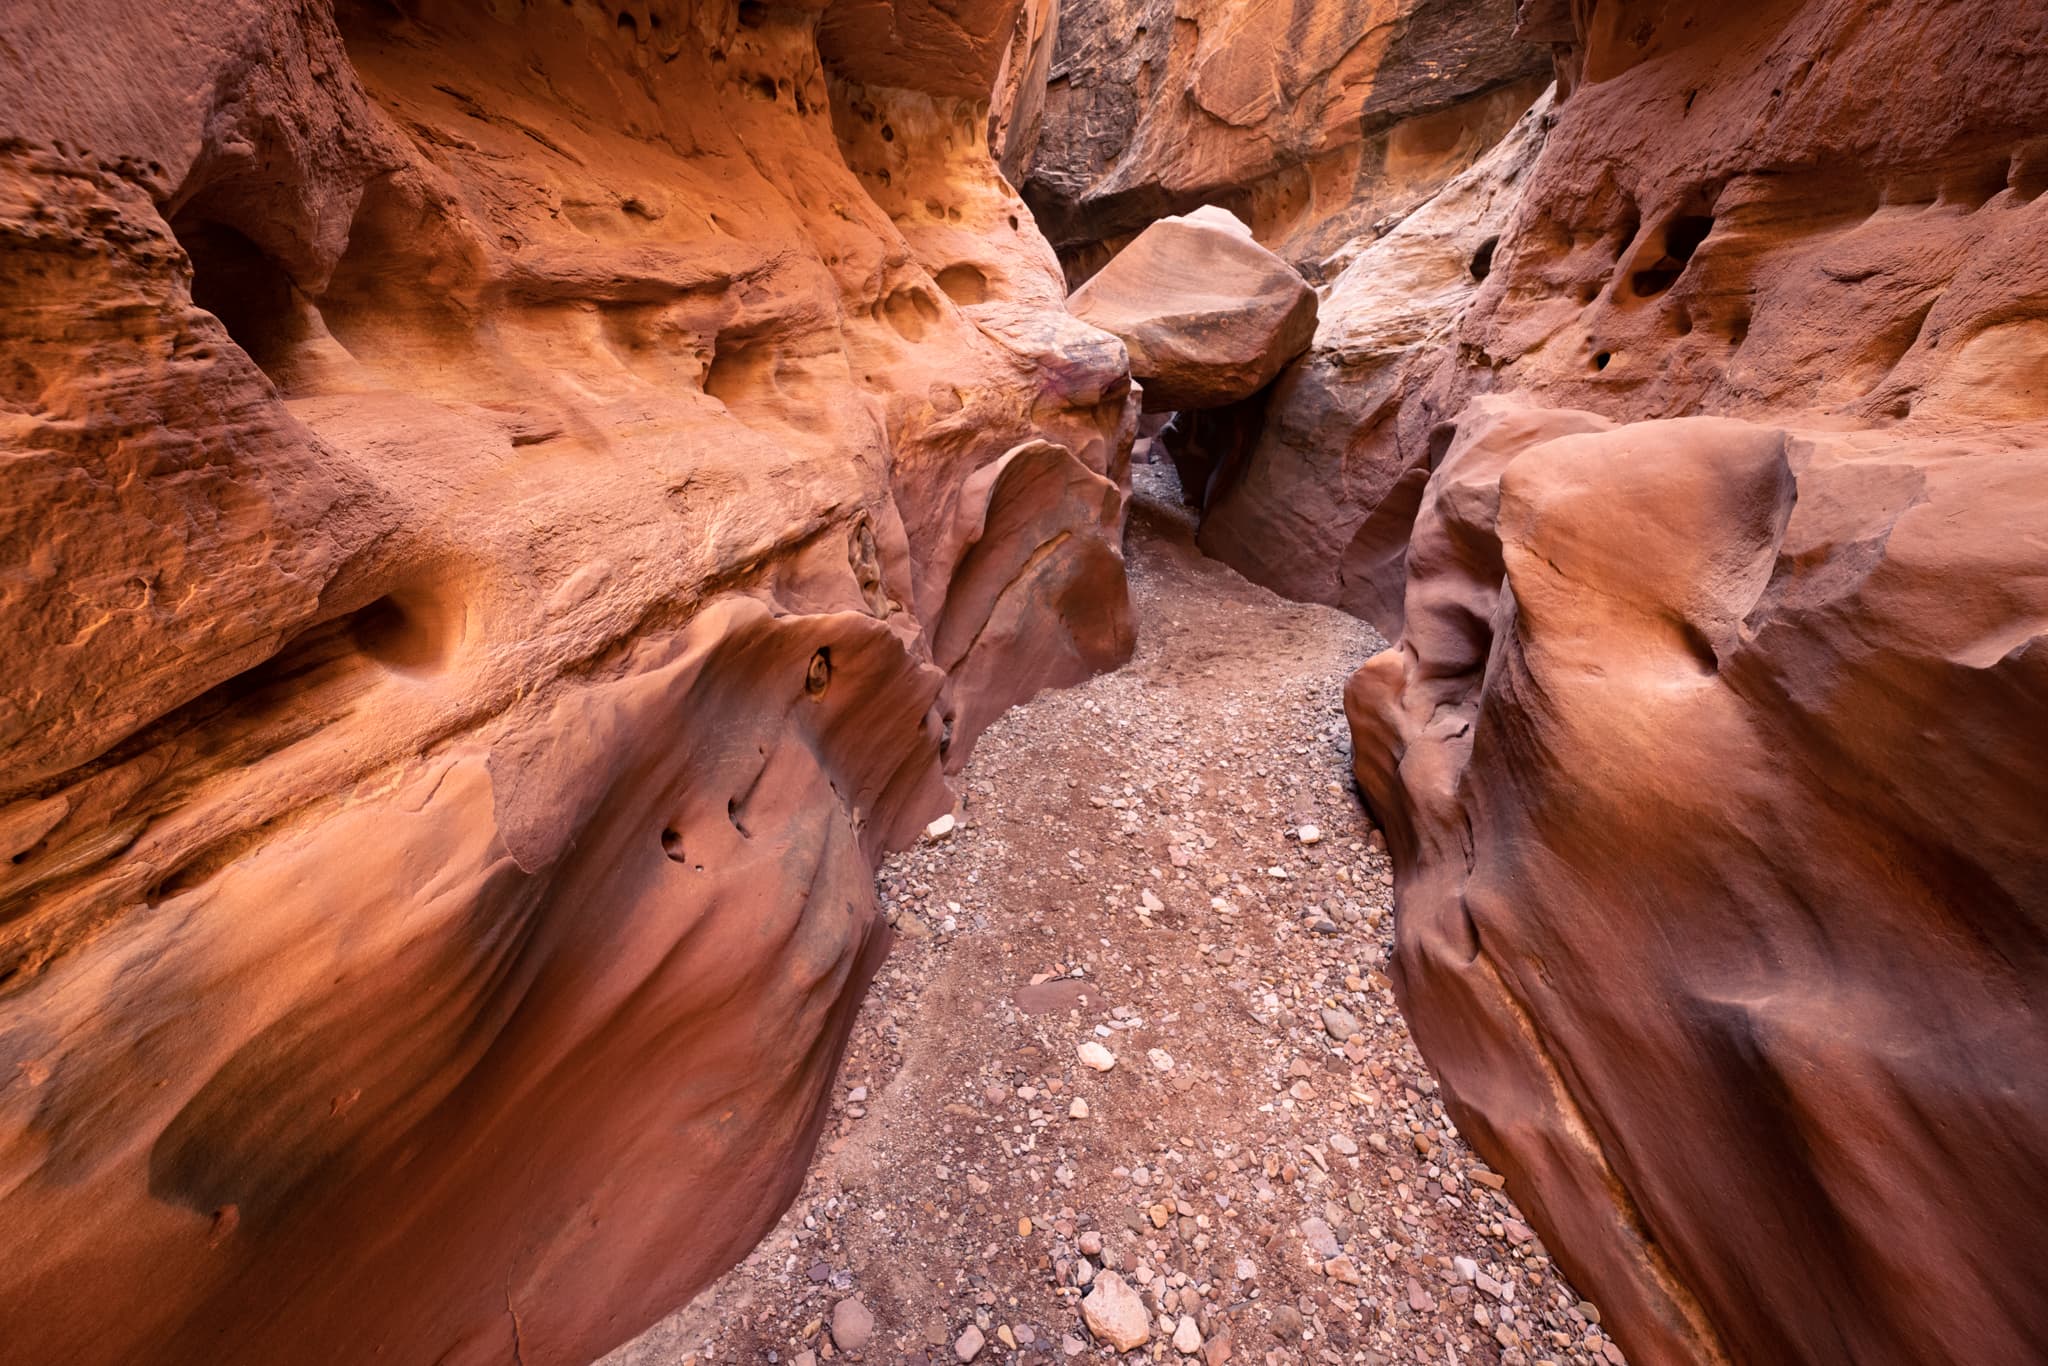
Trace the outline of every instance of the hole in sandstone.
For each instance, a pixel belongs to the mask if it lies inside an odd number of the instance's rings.
[[[1718,674],[1720,661],[1712,645],[1701,631],[1691,622],[1682,620],[1676,623],[1680,641],[1702,675]]]
[[[192,262],[191,294],[193,303],[218,319],[236,345],[274,380],[303,334],[299,307],[289,275],[241,232],[217,223],[173,221],[171,227]]]
[[[1437,470],[1457,436],[1456,422],[1440,422],[1433,427],[1428,435],[1426,451],[1426,466],[1431,471]]]
[[[617,15],[617,27],[622,31],[637,37],[637,22],[632,14],[622,11]]]
[[[880,135],[883,141],[888,142],[893,142],[895,138],[895,134],[892,125],[885,123],[881,126]]]
[[[703,391],[736,411],[750,401],[773,395],[775,359],[773,347],[765,343],[721,337],[714,342],[714,353],[703,382]]]
[[[777,88],[775,80],[771,77],[765,75],[752,79],[751,86],[762,98],[772,102],[777,99]]]
[[[752,839],[751,832],[743,821],[741,815],[740,798],[733,798],[728,801],[727,815],[730,822],[743,838]]]
[[[666,857],[673,862],[682,863],[686,862],[686,858],[681,833],[671,827],[663,830],[660,837],[662,848]]]
[[[1712,231],[1714,220],[1706,215],[1687,214],[1676,217],[1663,229],[1663,248],[1649,265],[1634,272],[1631,278],[1631,289],[1637,297],[1653,297],[1668,290],[1682,274],[1694,253]]]
[[[1020,229],[1020,220],[1017,215],[1011,214],[1008,219],[1010,228],[1014,231]]]
[[[1638,235],[1641,225],[1640,212],[1631,200],[1626,206],[1615,230],[1614,260],[1620,260]]]
[[[943,292],[958,305],[978,304],[986,300],[988,293],[986,275],[976,267],[967,263],[956,263],[939,272],[935,280]]]
[[[881,302],[880,312],[884,320],[905,340],[913,343],[922,342],[929,327],[941,321],[943,315],[933,296],[927,290],[913,287],[904,287],[893,291]]]
[[[1595,371],[1604,370],[1608,365],[1612,357],[1610,352],[1602,351],[1595,354],[1592,358],[1592,364]]]
[[[464,609],[421,596],[385,595],[348,617],[347,630],[353,644],[365,655],[392,670],[412,674],[435,671],[445,664],[460,633]]]
[[[806,694],[818,699],[824,695],[830,680],[832,669],[829,647],[822,647],[813,654],[808,666],[805,683]]]
[[[738,21],[744,28],[758,28],[765,22],[767,15],[767,6],[760,0],[741,0],[738,10]]]
[[[1472,280],[1483,281],[1490,274],[1494,255],[1499,239],[1497,235],[1486,238],[1479,246],[1470,261],[1469,270]]]
[[[1940,198],[1961,208],[1974,211],[2008,186],[2009,160],[2002,158],[1996,162],[1958,168],[1945,178],[1940,188]]]
[[[2007,183],[2017,200],[2023,203],[2032,201],[2048,189],[2048,149],[2036,155],[2015,154]]]

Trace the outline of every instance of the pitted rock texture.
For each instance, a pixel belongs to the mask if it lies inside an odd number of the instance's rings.
[[[1119,541],[1135,409],[1122,344],[1065,314],[1057,262],[986,154],[986,96],[1015,12],[720,4],[229,2],[196,7],[25,2],[1,11],[0,200],[0,617],[10,644],[0,714],[0,1213],[0,1340],[22,1361],[583,1362],[632,1335],[745,1253],[799,1183],[854,1005],[886,944],[872,864],[953,803],[943,775],[1005,704],[1119,661],[1132,646]]]
[[[1153,224],[1070,298],[1069,309],[1078,317],[1120,338],[1127,345],[1133,377],[1141,382],[1145,411],[1166,412],[1218,407],[1246,399],[1269,383],[1285,364],[1307,347],[1316,330],[1317,296],[1287,263],[1259,245],[1244,224],[1226,211],[1211,207]]]
[[[1025,195],[1079,283],[1153,219],[1211,203],[1227,207],[1252,226],[1259,240],[1295,264],[1312,269],[1348,239],[1408,211],[1493,144],[1544,87],[1551,64],[1546,49],[1517,38],[1512,0],[1105,0],[1065,8],[1058,30],[1039,136],[1017,168]]]
[[[1753,9],[1703,3],[1582,5],[1557,55],[1572,84],[1465,316],[1372,440],[1374,467],[1425,472],[1400,575],[1383,564],[1379,592],[1402,582],[1404,636],[1347,691],[1360,782],[1390,835],[1400,904],[1396,985],[1462,1132],[1489,1158],[1635,1362],[2027,1361],[2041,1356],[2048,1107],[2040,1018],[2048,1003],[2048,834],[2036,796],[2048,783],[2048,546],[2048,71],[2048,15],[2035,8],[1814,1]]]

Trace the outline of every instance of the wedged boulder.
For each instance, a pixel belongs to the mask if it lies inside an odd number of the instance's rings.
[[[1348,263],[1324,292],[1313,343],[1263,394],[1237,409],[1184,417],[1167,441],[1183,471],[1183,488],[1200,510],[1200,546],[1255,581],[1293,598],[1342,606],[1391,633],[1399,628],[1403,548],[1429,468],[1428,433],[1438,416],[1427,392],[1461,316],[1482,288],[1553,117],[1553,101],[1545,94],[1495,147],[1384,236],[1351,243]]]
[[[1068,309],[1083,320],[1122,339],[1129,351],[1132,376],[1141,382],[1146,412],[1213,408],[1242,400],[1267,385],[1287,362],[1307,348],[1316,330],[1317,297],[1294,269],[1254,240],[1249,229],[1225,210],[1206,207],[1191,214],[1156,221],[1069,298]]]

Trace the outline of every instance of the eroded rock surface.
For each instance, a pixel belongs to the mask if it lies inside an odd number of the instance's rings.
[[[1325,291],[1312,348],[1272,388],[1237,411],[1185,416],[1167,438],[1185,487],[1199,505],[1202,548],[1253,579],[1291,597],[1340,605],[1392,631],[1400,625],[1403,553],[1429,467],[1432,409],[1418,400],[1436,376],[1459,320],[1490,273],[1500,238],[1517,204],[1554,112],[1546,93],[1492,150],[1386,235],[1357,242],[1355,258]]]
[[[1224,210],[1208,207],[1185,217],[1168,217],[1152,225],[1068,300],[1074,315],[1119,337],[1128,348],[1132,375],[1141,382],[1146,412],[1166,412],[1219,407],[1249,398],[1272,380],[1281,367],[1307,347],[1316,330],[1317,296],[1288,264],[1258,244],[1244,224]]]
[[[2048,785],[2042,675],[2048,486],[2048,150],[2041,10],[1814,1],[1763,6],[1523,3],[1515,31],[1551,52],[1561,93],[1400,225],[1340,248],[1313,348],[1251,402],[1182,418],[1163,436],[1203,512],[1202,546],[1285,593],[1343,605],[1404,636],[1349,689],[1359,779],[1392,837],[1402,909],[1398,979],[1420,1043],[1445,1080],[1460,1129],[1504,1169],[1553,1249],[1639,1362],[2029,1360],[2047,1351],[2025,1308],[2045,1300],[2039,1179],[2048,1169],[2048,1099],[2037,1020],[2048,994],[2048,827],[2029,795]],[[1187,74],[1152,105],[1200,102]]]
[[[1009,701],[1118,661],[1132,645],[1119,543],[1134,405],[1121,344],[1064,314],[1057,262],[986,155],[986,94],[1017,17],[1007,4],[939,16],[926,6],[637,3],[64,5],[32,0],[0,11],[0,132],[0,617],[11,645],[0,707],[0,1171],[0,1336],[21,1360],[582,1362],[633,1334],[744,1253],[797,1186],[855,1001],[885,946],[871,866],[952,803],[942,775]]]
[[[1493,144],[1544,86],[1551,63],[1544,49],[1517,38],[1511,0],[1107,0],[1068,7],[1059,24],[1039,137],[1012,171],[1078,283],[1155,218],[1215,202],[1252,225],[1258,239],[1297,265],[1314,266],[1348,239],[1412,208]]]
[[[1400,905],[1397,985],[1462,1131],[1490,1158],[1636,1362],[2032,1360],[2045,1350],[2032,1307],[2048,1299],[2039,1191],[2047,1174],[2048,836],[2036,797],[2048,782],[2048,549],[2048,128],[2042,99],[2048,18],[2037,9],[1817,2],[1750,9],[1702,4],[1584,6],[1559,52],[1571,89],[1465,316],[1379,436],[1378,467],[1425,472],[1401,573],[1382,563],[1376,594],[1403,583],[1405,635],[1358,674],[1348,693],[1361,784],[1391,835]]]

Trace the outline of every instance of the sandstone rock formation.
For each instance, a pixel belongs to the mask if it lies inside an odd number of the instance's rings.
[[[1516,38],[1511,0],[1293,0],[1107,0],[1067,7],[1059,24],[1039,137],[1026,154],[1005,161],[1078,283],[1153,219],[1215,202],[1251,224],[1260,242],[1307,268],[1374,224],[1409,211],[1494,143],[1544,86],[1550,64],[1543,49]]]
[[[1125,342],[1133,376],[1141,382],[1145,411],[1165,412],[1216,407],[1244,400],[1268,384],[1286,363],[1307,347],[1316,330],[1317,297],[1292,268],[1254,241],[1248,229],[1227,211],[1211,207],[1156,222],[1069,298],[1073,314]]]
[[[2040,1359],[2048,1278],[2041,1192],[2048,1187],[2048,831],[2038,799],[2048,779],[2048,253],[2048,15],[2039,8],[1811,0],[1752,8],[1700,3],[1582,5],[1558,55],[1571,90],[1523,187],[1470,309],[1386,422],[1372,468],[1428,473],[1414,494],[1388,493],[1368,517],[1414,518],[1403,567],[1375,565],[1376,615],[1403,579],[1405,635],[1349,688],[1358,777],[1395,850],[1400,908],[1398,983],[1419,1041],[1444,1079],[1458,1125],[1493,1161],[1635,1361],[1814,1363]],[[1329,565],[1326,572],[1352,583],[1355,539]],[[1266,480],[1313,488],[1302,470]]]
[[[2035,1022],[2048,1004],[2048,827],[2031,796],[2048,786],[2048,724],[2042,712],[2048,507],[2048,13],[2028,8],[1788,0],[1759,7],[1524,0],[1514,32],[1552,55],[1559,94],[1399,225],[1338,247],[1314,347],[1251,402],[1180,418],[1166,434],[1210,551],[1283,592],[1345,606],[1405,635],[1349,689],[1358,777],[1397,855],[1403,1001],[1471,1139],[1501,1166],[1557,1254],[1639,1362],[2033,1360],[2048,1353],[2030,1307],[2048,1301],[2039,1189],[2048,1189],[2048,1058]],[[1037,177],[1121,127],[1164,127],[1204,102],[1193,69],[1084,97],[1056,69]],[[1047,195],[1057,238],[1108,236],[1076,207],[1164,202],[1141,176],[1100,197]],[[1296,60],[1295,47],[1269,30],[1269,67]]]
[[[1242,410],[1183,418],[1168,438],[1188,497],[1199,506],[1201,547],[1249,577],[1290,597],[1342,606],[1391,630],[1400,622],[1403,552],[1429,466],[1431,412],[1416,400],[1442,366],[1444,348],[1483,281],[1553,115],[1548,95],[1537,102],[1496,147],[1383,237],[1362,240],[1351,262],[1327,289],[1310,352]]]
[[[1023,183],[1027,162],[1042,135],[1045,103],[1060,15],[1057,0],[1025,0],[1017,8],[1015,24],[1000,63],[991,100],[989,146],[1005,178],[1013,185]]]
[[[952,803],[942,775],[1005,704],[1119,660],[1132,643],[1120,559],[1123,465],[1136,420],[1121,344],[1064,314],[1057,262],[986,155],[986,94],[1017,17],[1010,5],[543,0],[230,0],[197,7],[21,0],[0,19],[0,617],[9,646],[0,722],[0,1339],[23,1362],[581,1362],[629,1336],[745,1251],[796,1188],[853,1006],[888,937],[872,898],[871,861]]]

